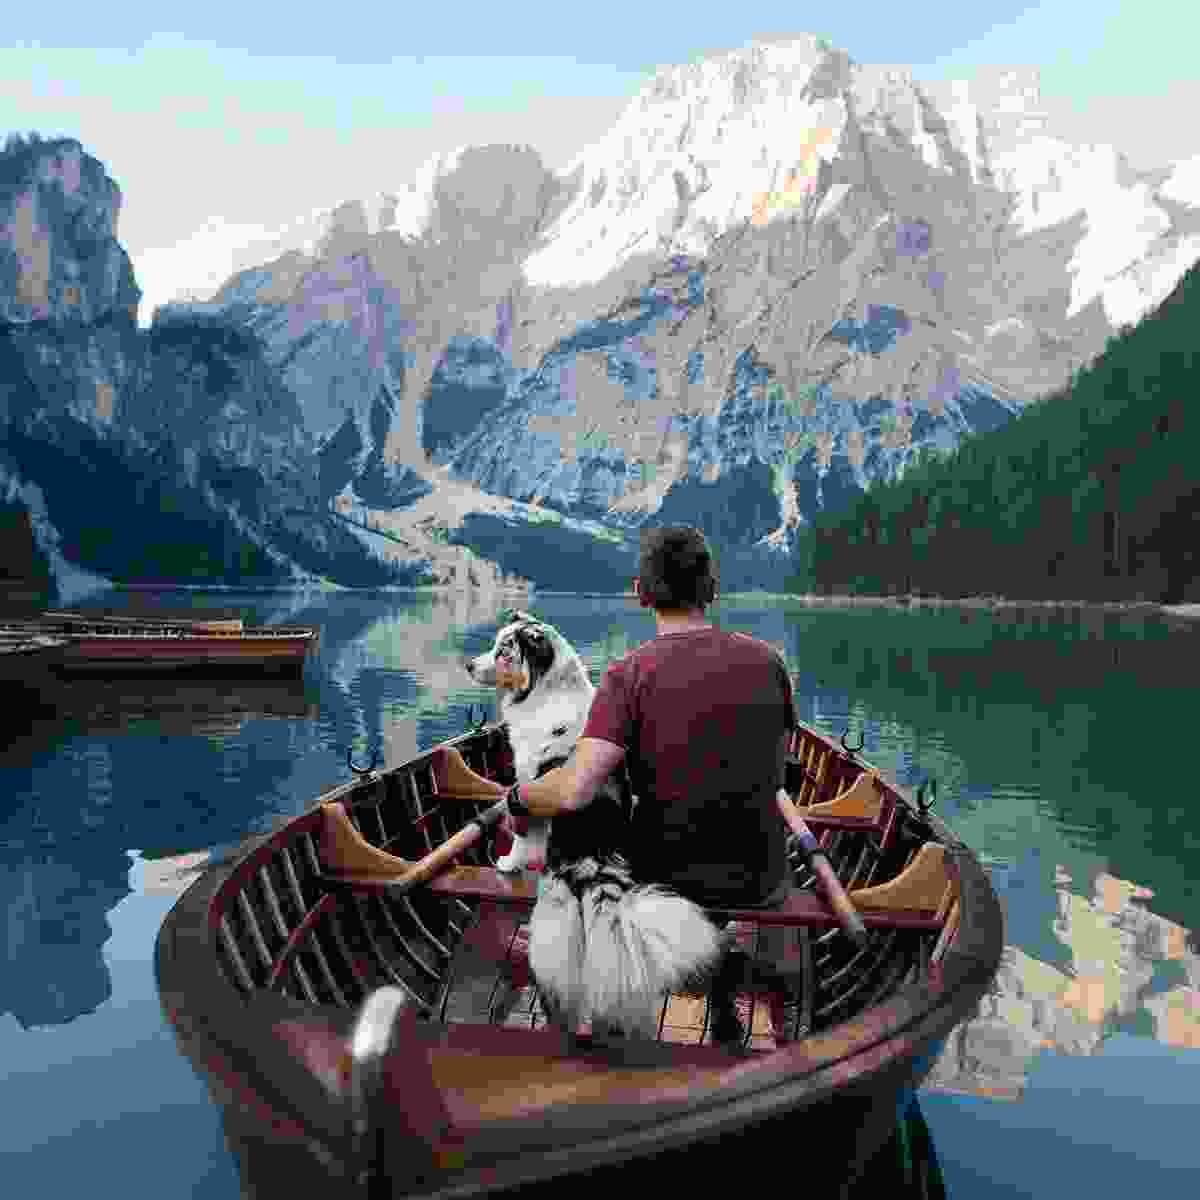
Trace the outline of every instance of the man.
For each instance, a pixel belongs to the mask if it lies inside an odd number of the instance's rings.
[[[701,531],[688,527],[644,530],[635,591],[642,606],[654,609],[657,637],[610,665],[596,694],[565,787],[521,787],[510,810],[546,816],[587,806],[602,782],[626,759],[636,804],[627,854],[638,882],[666,884],[705,907],[771,907],[782,902],[790,886],[785,824],[776,803],[787,745],[795,725],[791,684],[780,654],[758,639],[717,629],[705,619],[705,608],[715,599],[717,583],[711,552]],[[729,956],[714,985],[714,1041],[731,1045],[745,1037],[732,1000],[740,961]],[[765,927],[764,940],[777,944],[783,935]]]

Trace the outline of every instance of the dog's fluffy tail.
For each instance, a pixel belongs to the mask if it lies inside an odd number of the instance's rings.
[[[615,1027],[626,1033],[655,1037],[662,997],[712,968],[723,953],[722,937],[700,907],[663,887],[634,884],[621,860],[586,860],[550,878],[530,920],[530,966],[544,993],[557,1001],[567,1022],[585,1017],[597,1024]]]
[[[531,917],[528,950],[530,968],[552,1021],[573,1033],[582,1018],[585,1001],[583,978],[585,958],[585,930],[580,902],[563,880],[555,876],[547,876]]]

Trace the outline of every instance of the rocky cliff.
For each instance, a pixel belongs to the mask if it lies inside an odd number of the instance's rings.
[[[385,392],[366,411],[367,446],[362,446],[348,417],[325,438],[314,429],[256,330],[224,313],[164,311],[150,331],[137,329],[138,291],[128,257],[116,239],[121,194],[102,166],[74,141],[11,138],[0,162],[0,524],[6,552],[3,590],[20,606],[64,600],[110,578],[261,583],[333,581],[354,585],[500,581],[497,573],[466,549],[432,542],[410,547],[350,522],[332,501],[352,478],[360,493],[386,508],[411,501],[430,489],[418,477],[382,457],[384,436],[392,415]]]

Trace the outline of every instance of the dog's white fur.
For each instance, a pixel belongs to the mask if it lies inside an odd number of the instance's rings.
[[[664,888],[634,883],[625,860],[618,856],[564,864],[547,876],[530,921],[529,964],[552,1019],[571,1034],[581,1021],[590,1020],[595,1033],[613,1026],[629,1034],[656,1037],[660,998],[715,964],[722,952],[722,938],[700,907]],[[572,758],[596,692],[577,653],[556,629],[522,611],[512,621],[499,631],[491,651],[468,662],[467,669],[476,682],[500,686],[499,715],[507,724],[519,783],[534,779],[541,764],[558,757]],[[553,662],[522,699],[517,698],[531,680],[518,652],[503,654],[521,625],[537,624],[553,651]],[[530,859],[546,856],[550,822],[531,822],[525,837],[514,837],[513,851],[496,862],[500,870],[520,870]]]
[[[522,625],[535,623],[544,631],[554,652],[554,664],[525,698],[519,701],[515,690],[505,685],[499,688],[499,718],[506,724],[515,758],[515,772],[518,783],[532,782],[542,764],[557,758],[570,758],[586,723],[595,690],[577,653],[555,628],[523,612],[517,612],[514,620],[498,631],[491,651],[472,659],[466,668],[473,679],[480,684],[497,685],[501,664],[501,648]],[[530,861],[545,858],[549,832],[549,821],[530,820],[525,836],[514,834],[511,852],[497,860],[497,868],[505,873],[523,870]],[[504,674],[521,670],[524,665],[513,659]]]

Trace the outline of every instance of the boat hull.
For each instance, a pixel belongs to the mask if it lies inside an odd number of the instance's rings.
[[[341,892],[313,890],[320,880],[284,847],[306,846],[316,871],[314,840],[324,818],[321,804],[195,883],[179,900],[160,930],[156,964],[162,1005],[179,1043],[222,1111],[226,1134],[249,1196],[274,1196],[317,1185],[329,1196],[541,1196],[562,1189],[605,1197],[624,1183],[675,1185],[703,1170],[725,1179],[734,1154],[749,1166],[787,1159],[803,1144],[822,1193],[863,1197],[877,1158],[954,1027],[973,1014],[995,975],[1004,939],[997,898],[975,857],[944,825],[905,802],[907,815],[888,828],[916,820],[921,838],[938,840],[953,858],[958,897],[937,950],[914,975],[912,957],[896,957],[896,987],[837,1022],[817,1020],[810,1035],[774,1051],[717,1067],[682,1046],[662,1048],[679,1059],[675,1079],[628,1092],[610,1066],[601,1080],[606,1097],[583,1089],[571,1104],[525,1113],[519,1084],[510,1116],[487,1117],[468,1138],[462,1164],[453,1143],[409,1127],[408,1096],[420,1093],[424,1056],[453,1056],[455,1031],[437,1019],[415,1022],[403,1036],[418,1057],[400,1060],[402,1091],[384,1094],[367,1183],[357,1177],[365,1158],[354,1147],[339,1056],[357,1018],[354,1004],[304,1001],[244,976],[240,989],[219,963],[218,944],[250,892],[263,896],[262,932],[283,938],[286,891],[266,904],[277,857],[288,857],[294,895],[309,888],[309,910],[300,926],[288,919],[288,946],[301,946],[334,913],[357,911]],[[575,1081],[604,1066],[548,1042],[550,1035],[494,1028],[483,1043],[471,1043],[483,1087],[509,1106],[513,1055],[551,1078],[567,1059]],[[358,795],[371,808],[410,793],[419,811],[414,774],[426,771],[428,755],[323,796],[325,805]],[[347,950],[346,967],[370,991],[369,946],[355,934]],[[839,976],[851,970],[845,940],[833,929],[820,949]],[[862,771],[847,760],[817,766],[812,773],[840,793],[837,770]],[[499,752],[493,742],[473,741],[476,764]],[[874,945],[901,944],[909,934],[879,934]],[[510,1077],[506,1094],[496,1067],[507,1054]],[[259,958],[269,965],[274,954],[257,933]],[[440,902],[434,895],[421,902],[425,921]],[[859,853],[842,856],[852,875]],[[413,959],[410,980],[420,983],[421,968]],[[348,928],[331,932],[340,946]],[[281,979],[282,958],[270,972]]]
[[[312,641],[309,637],[196,636],[104,636],[74,638],[63,650],[59,668],[66,673],[105,673],[122,672],[145,673],[188,671],[205,672],[261,672],[285,674],[301,672]]]
[[[792,1100],[772,1092],[716,1113],[699,1112],[586,1147],[572,1146],[559,1155],[531,1156],[529,1163],[510,1163],[490,1179],[413,1191],[411,1166],[400,1149],[388,1163],[389,1143],[384,1140],[382,1174],[369,1193],[351,1177],[340,1152],[343,1139],[337,1109],[322,1104],[290,1055],[266,1031],[296,1016],[295,1006],[279,995],[257,995],[249,1007],[232,993],[211,956],[196,951],[205,938],[207,906],[231,871],[227,865],[214,868],[180,899],[160,934],[155,961],[161,999],[181,1053],[189,1060],[220,1110],[227,1144],[237,1160],[245,1197],[261,1200],[319,1191],[328,1200],[397,1197],[519,1196],[523,1200],[557,1200],[568,1186],[572,1200],[607,1200],[629,1186],[678,1186],[680,1179],[727,1178],[733,1155],[751,1171],[779,1162],[794,1165],[800,1147],[810,1159],[821,1193],[849,1200],[875,1200],[881,1169],[877,1161],[960,1016],[946,1009],[849,1062],[835,1063]],[[331,1018],[349,1030],[349,1014],[331,1013]]]

